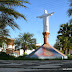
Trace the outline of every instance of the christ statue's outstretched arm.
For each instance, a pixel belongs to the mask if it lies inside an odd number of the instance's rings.
[[[53,12],[49,14],[46,14],[46,16],[50,16],[54,14],[54,12]]]
[[[43,18],[43,16],[38,16],[35,18]]]
[[[53,15],[54,12],[53,12],[49,14],[45,14],[41,16],[37,16],[36,18],[41,18]]]

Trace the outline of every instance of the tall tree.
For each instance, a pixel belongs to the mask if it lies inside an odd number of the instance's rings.
[[[14,18],[17,19],[18,17],[22,17],[23,19],[26,20],[26,19],[24,15],[18,12],[14,9],[14,7],[24,7],[24,8],[27,8],[27,6],[25,6],[25,4],[31,4],[28,2],[28,0],[0,0],[0,42],[1,42],[1,40],[3,41],[8,38],[5,38],[6,37],[9,36],[9,30],[8,29],[6,29],[7,26],[10,26],[12,29],[15,29],[15,28],[21,29],[19,27],[18,24],[15,22]],[[3,39],[3,40],[2,40]]]
[[[20,17],[19,16],[25,19],[26,20],[25,16],[21,14],[13,9],[13,6],[17,6],[26,8],[28,7],[23,4],[31,4],[27,1],[29,0],[0,0],[0,11],[3,13],[14,16],[16,18]]]
[[[36,49],[36,40],[37,39],[33,38],[33,34],[27,33],[23,33],[25,34],[21,34],[20,33],[19,38],[16,42],[15,44],[21,45],[21,47],[24,51],[25,54],[25,51],[27,48],[32,49]]]
[[[31,4],[27,1],[29,0],[0,0],[0,24],[1,24],[5,25],[5,23],[7,27],[9,25],[12,29],[16,28],[20,29],[19,28],[17,24],[14,20],[14,18],[17,19],[18,17],[22,17],[25,21],[26,20],[25,16],[22,14],[18,12],[13,8],[16,7],[22,7],[26,8],[28,7],[24,5],[27,4]],[[2,19],[3,19],[3,20],[2,21]]]
[[[21,44],[19,38],[16,38],[14,42],[15,46],[15,50],[17,50],[21,48]]]
[[[6,40],[8,36],[11,36],[7,33],[9,33],[9,30],[5,28],[7,27],[5,26],[0,24],[0,41],[1,43]]]
[[[13,29],[18,28],[19,30],[19,27],[12,17],[7,14],[3,13],[1,14],[0,15],[0,28],[5,27],[5,29],[8,25],[9,26]]]
[[[64,54],[66,49],[67,49],[67,53],[69,53],[69,49],[72,48],[72,44],[71,39],[72,39],[71,34],[71,24],[70,26],[67,22],[66,24],[62,24],[60,27],[60,30],[58,32],[59,35],[56,37],[60,40],[60,44],[62,44],[62,49],[63,47],[64,52]]]
[[[62,49],[62,44],[61,46],[60,41],[61,40],[57,39],[55,44],[54,45],[55,48],[59,50],[60,50],[61,47]]]
[[[72,0],[68,0],[70,1],[70,8],[68,10],[68,16],[71,17],[72,15]],[[70,19],[70,24],[72,24],[72,19]]]
[[[21,14],[14,9],[14,7],[22,7],[26,8],[28,7],[24,5],[27,4],[31,4],[27,1],[29,0],[0,0],[0,24],[3,25],[1,24],[5,25],[6,23],[6,27],[8,25],[13,28],[12,29],[16,28],[15,27],[19,29],[18,25],[15,23],[14,18],[18,19],[16,18],[21,17],[25,20],[26,20],[25,16],[22,14]],[[2,19],[3,19],[3,20],[2,21]],[[0,28],[1,28],[1,27],[0,26]]]

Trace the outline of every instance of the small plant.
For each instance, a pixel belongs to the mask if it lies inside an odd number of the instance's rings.
[[[4,53],[6,52],[0,52],[0,60],[14,60],[16,58],[12,56],[9,56],[11,55]]]

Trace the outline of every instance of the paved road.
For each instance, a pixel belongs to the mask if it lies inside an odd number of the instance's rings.
[[[45,72],[43,71],[48,72],[72,72],[72,60],[0,60],[0,72]]]

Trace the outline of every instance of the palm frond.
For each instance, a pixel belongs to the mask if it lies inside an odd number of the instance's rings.
[[[71,7],[68,11],[68,16],[71,16],[72,14],[72,9]]]
[[[21,14],[13,9],[8,8],[0,6],[0,11],[5,13],[6,15],[6,13],[10,15],[12,15],[16,18],[21,17],[25,19],[23,20],[26,20],[25,16]]]
[[[24,4],[30,4],[29,1],[26,0],[0,0],[0,3],[2,3],[2,4],[6,4],[11,6],[12,5],[12,6],[21,6],[27,8],[27,6],[24,5]],[[25,3],[23,4],[23,3]]]

